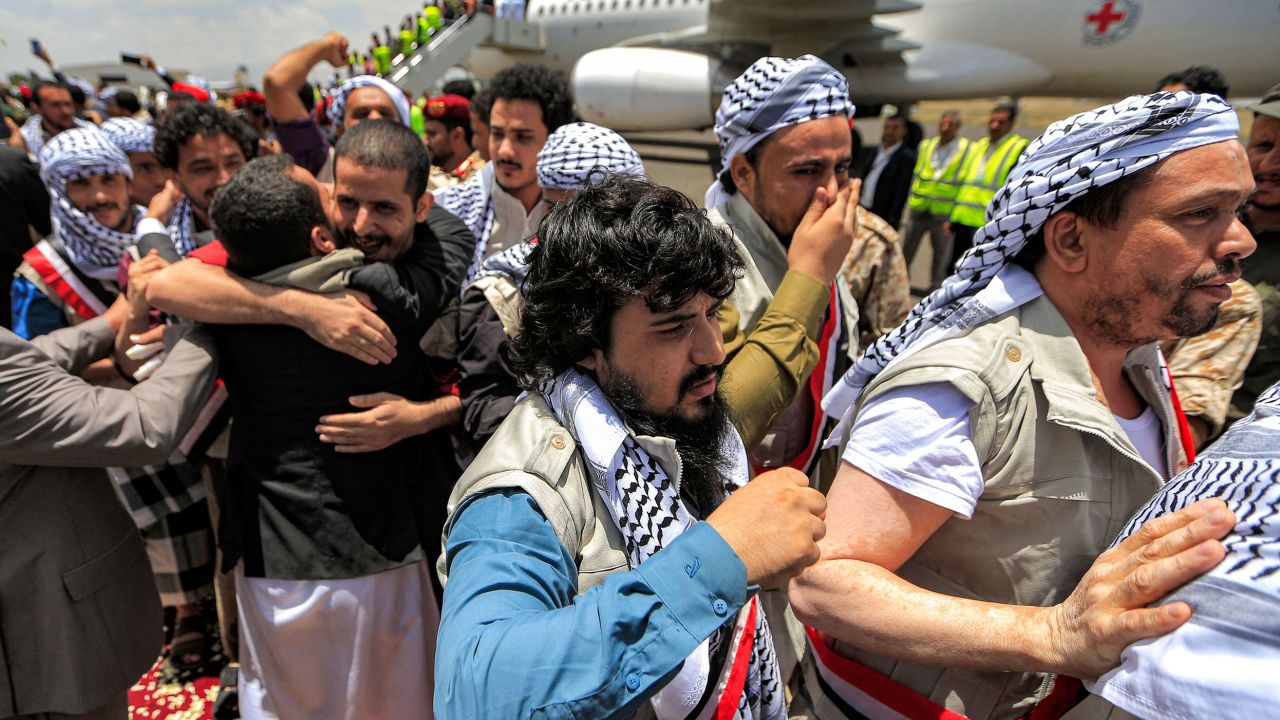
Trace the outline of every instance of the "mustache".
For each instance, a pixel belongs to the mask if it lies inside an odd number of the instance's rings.
[[[1214,270],[1192,276],[1182,283],[1183,289],[1190,290],[1205,284],[1217,284],[1210,281],[1219,280],[1223,281],[1241,274],[1241,264],[1238,258],[1230,258],[1217,264]]]
[[[90,205],[85,208],[85,212],[92,214],[104,210],[118,210],[122,207],[114,202],[108,201],[110,202],[99,203]]]
[[[337,234],[346,246],[353,246],[360,250],[362,246],[370,246],[379,247],[388,243],[391,241],[390,236],[383,234],[358,235],[352,227],[338,233]]]
[[[511,167],[515,169],[520,169],[524,166],[517,161],[505,159],[499,159],[495,161],[497,165],[502,165]]]
[[[683,397],[691,390],[693,386],[705,381],[712,377],[719,378],[723,373],[724,365],[713,366],[711,365],[700,366],[689,372],[682,381],[679,388],[679,397]]]

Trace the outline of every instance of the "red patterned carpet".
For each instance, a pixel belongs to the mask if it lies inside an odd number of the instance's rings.
[[[221,644],[217,639],[216,622],[211,603],[205,617],[211,618],[206,631],[213,639],[210,654],[204,666],[194,671],[180,671],[170,663],[167,649],[148,672],[130,689],[128,697],[130,716],[133,720],[208,720],[212,718],[214,705],[219,689],[219,674],[227,663]],[[172,613],[166,615],[167,627],[172,627]]]
[[[181,679],[172,675],[166,678],[164,668],[168,659],[162,657],[152,669],[129,690],[129,716],[134,720],[208,720],[212,718],[213,707],[219,688],[217,671],[210,675]]]

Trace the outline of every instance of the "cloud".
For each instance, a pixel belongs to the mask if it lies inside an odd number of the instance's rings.
[[[414,0],[396,6],[376,0],[227,0],[217,3],[186,0],[45,0],[33,3],[0,5],[0,76],[34,69],[46,74],[44,65],[30,54],[28,38],[38,37],[61,66],[117,62],[121,52],[149,53],[167,67],[186,70],[213,80],[230,80],[237,65],[248,65],[251,77],[259,78],[272,61],[288,50],[335,30],[345,33],[356,47],[363,47],[371,31],[396,22],[416,7]]]

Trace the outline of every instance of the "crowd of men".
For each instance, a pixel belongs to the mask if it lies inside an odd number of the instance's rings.
[[[33,122],[0,151],[0,233],[15,268],[0,374],[0,717],[126,717],[125,693],[162,650],[161,604],[177,608],[170,660],[198,667],[208,644],[192,620],[212,593],[237,678],[242,718],[811,717],[1190,717],[1268,714],[1277,697],[1280,505],[1280,85],[1255,106],[1246,142],[1224,89],[1193,88],[1191,75],[1053,124],[1034,141],[1015,134],[1016,105],[996,105],[981,140],[962,139],[958,112],[943,113],[936,135],[911,148],[906,116],[887,117],[879,147],[854,154],[848,82],[816,56],[760,58],[726,88],[714,122],[722,159],[703,205],[647,179],[642,158],[614,130],[578,121],[566,80],[540,65],[514,65],[486,83],[415,102],[377,73],[351,74],[316,111],[306,79],[319,65],[351,66],[349,42],[336,32],[283,54],[233,115],[206,95],[169,107],[152,122],[124,103],[101,124],[83,116],[61,80],[32,88]],[[928,232],[933,249],[932,290],[913,308],[906,267]]]

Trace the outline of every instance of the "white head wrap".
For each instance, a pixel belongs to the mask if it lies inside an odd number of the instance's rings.
[[[781,129],[805,122],[841,115],[851,116],[855,108],[849,99],[847,79],[832,66],[812,55],[804,55],[798,58],[763,57],[754,63],[725,89],[722,101],[716,113],[715,131],[721,152],[721,170],[707,192],[705,206],[710,209],[726,202],[728,198],[719,179],[727,173],[733,158],[748,151],[762,140]]]
[[[902,324],[872,345],[823,399],[823,411],[842,420],[827,442],[828,447],[842,439],[862,391],[879,372],[903,357],[1009,311],[1032,297],[997,300],[998,293],[986,292],[993,279],[1056,212],[1093,189],[1127,176],[1183,150],[1238,138],[1238,117],[1219,96],[1183,92],[1136,96],[1056,122],[1030,144],[987,210],[987,222],[975,232],[974,246],[961,258],[953,275],[914,308]]]
[[[155,127],[131,118],[118,117],[106,120],[100,127],[101,131],[115,144],[127,153],[142,152],[154,152]]]
[[[101,132],[95,128],[75,128],[58,134],[45,145],[40,154],[41,177],[50,195],[51,220],[54,231],[75,264],[85,273],[97,278],[114,278],[117,265],[125,249],[134,243],[134,234],[118,232],[101,224],[95,217],[76,208],[65,192],[67,180],[95,175],[116,174],[132,179],[132,170],[127,156]],[[140,207],[132,206],[136,222],[146,212]]]
[[[402,90],[392,83],[380,77],[369,75],[361,75],[345,80],[335,93],[333,99],[327,110],[328,117],[335,127],[340,128],[344,126],[345,107],[349,94],[356,89],[367,87],[375,87],[387,94],[394,104],[403,124],[407,126],[411,126],[410,109],[409,102]]]
[[[643,177],[646,173],[639,154],[616,131],[586,122],[577,122],[559,128],[551,134],[538,154],[536,168],[539,186],[547,189],[564,190],[577,190],[587,186],[593,169],[602,168],[613,173]]]
[[[105,103],[110,102],[113,98],[117,96],[121,88],[114,86],[110,86],[102,89],[101,91],[97,93],[98,99]]]
[[[32,115],[19,130],[26,144],[28,153],[38,159],[45,144],[43,127],[43,118],[39,115]],[[91,123],[77,117],[72,120],[76,127],[94,127]]]

